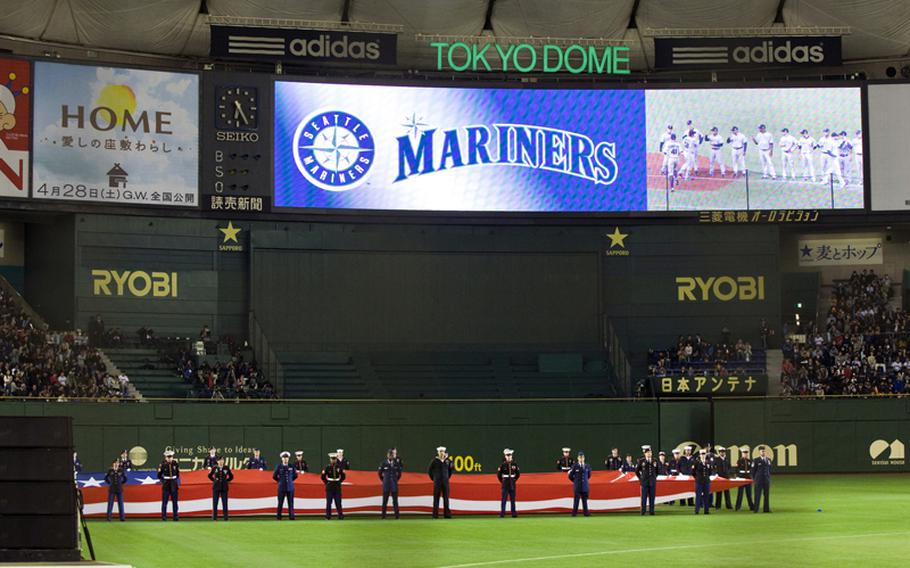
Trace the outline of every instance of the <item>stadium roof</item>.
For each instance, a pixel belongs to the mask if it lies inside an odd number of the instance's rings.
[[[385,29],[399,32],[399,60],[402,67],[421,67],[434,56],[420,35],[456,36],[592,38],[624,41],[631,49],[634,70],[649,70],[653,61],[653,34],[682,33],[688,35],[708,35],[722,28],[735,28],[751,33],[772,32],[793,33],[813,27],[821,35],[823,28],[847,27],[842,47],[845,61],[904,57],[910,53],[910,3],[906,0],[751,0],[744,2],[717,0],[452,0],[32,0],[26,2],[5,0],[0,30],[7,40],[32,40],[82,46],[89,49],[112,49],[181,57],[204,57],[208,55],[210,18],[252,18],[297,21],[296,25],[320,22],[309,27],[350,25],[354,29]]]

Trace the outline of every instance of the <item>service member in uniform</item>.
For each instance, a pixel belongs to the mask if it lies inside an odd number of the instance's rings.
[[[349,461],[344,455],[344,449],[340,448],[336,450],[338,465],[345,470],[350,470],[351,466]]]
[[[387,458],[381,462],[378,470],[378,474],[382,484],[382,499],[381,518],[385,519],[387,515],[387,508],[389,497],[392,496],[393,510],[395,518],[399,519],[398,489],[398,485],[402,472],[399,461],[396,456],[395,448],[390,448],[387,453]]]
[[[697,515],[703,506],[705,515],[709,514],[710,510],[710,489],[711,477],[714,473],[712,463],[708,460],[706,448],[699,450],[699,457],[692,462],[692,474],[695,478],[695,514]]]
[[[342,500],[342,484],[346,477],[345,470],[341,463],[337,452],[328,453],[331,462],[322,470],[321,478],[325,486],[326,496],[326,511],[325,516],[327,520],[331,520],[332,504],[334,502],[339,521],[344,519]]]
[[[273,478],[277,483],[278,498],[277,515],[277,519],[281,520],[285,499],[287,500],[288,516],[289,520],[295,520],[294,495],[294,481],[298,476],[297,470],[289,463],[290,453],[286,451],[280,453],[281,462],[276,468],[273,473]]]
[[[229,521],[228,502],[228,497],[229,483],[234,479],[234,475],[228,466],[224,465],[224,457],[218,456],[215,466],[208,472],[208,477],[213,483],[212,489],[213,493],[212,519],[217,521],[217,511],[219,498],[222,504],[223,518],[225,521]]]
[[[216,448],[213,446],[208,449],[208,455],[203,459],[202,469],[210,470],[218,465],[219,456],[216,455]]]
[[[497,472],[497,476],[501,484],[501,507],[500,518],[504,517],[507,497],[510,501],[511,517],[518,517],[516,509],[516,483],[520,476],[520,471],[518,465],[514,462],[513,455],[513,450],[507,448],[503,450],[504,459]]]
[[[729,479],[731,475],[731,464],[726,452],[726,448],[722,446],[715,446],[717,453],[714,462],[716,475],[724,478]],[[729,489],[717,492],[715,497],[714,508],[720,510],[722,503],[722,496],[725,501],[727,509],[732,509],[731,495]]]
[[[691,444],[684,447],[684,454],[679,458],[678,463],[679,475],[692,476],[692,467],[697,458],[693,454],[694,447]],[[685,500],[680,499],[680,506],[694,506],[694,498],[689,498]]]
[[[114,500],[116,499],[118,507],[119,517],[120,522],[125,521],[125,516],[123,496],[123,486],[127,481],[126,472],[120,468],[120,460],[114,460],[111,467],[105,476],[104,480],[108,485],[107,518],[108,523],[112,520],[112,513]]]
[[[762,504],[762,496],[764,496],[763,512],[770,513],[770,489],[772,464],[771,460],[766,454],[766,446],[760,446],[759,451],[759,456],[755,457],[752,466],[752,477],[755,487],[755,500],[753,512],[758,513],[759,508]]]
[[[434,485],[433,492],[433,518],[438,518],[439,501],[441,496],[443,500],[444,518],[451,518],[451,512],[449,506],[449,479],[454,471],[454,467],[452,461],[447,454],[447,447],[440,446],[436,448],[437,454],[431,462],[428,468],[428,474]]]
[[[636,469],[636,465],[631,454],[628,454],[625,459],[620,469],[621,473],[634,473]]]
[[[167,505],[169,498],[172,502],[173,521],[179,521],[178,510],[178,492],[180,472],[178,463],[173,458],[174,454],[173,450],[167,449],[164,453],[164,461],[159,466],[157,472],[157,478],[161,481],[162,492],[161,515],[162,521],[166,520]]]
[[[557,470],[568,473],[571,469],[575,462],[573,458],[570,456],[571,448],[567,447],[562,447],[562,456],[556,461]]]
[[[751,470],[752,466],[752,461],[750,457],[750,449],[746,446],[740,447],[740,457],[737,462],[737,477],[741,479],[745,479],[752,480]],[[738,511],[741,507],[744,492],[747,498],[747,503],[750,510],[754,508],[752,492],[752,483],[738,487],[735,510]]]
[[[253,448],[253,456],[249,458],[246,469],[251,470],[266,470],[268,467],[265,459],[261,457],[261,453],[259,448]]]
[[[398,452],[397,447],[393,447],[391,448],[392,452],[392,455],[393,459],[397,462],[398,468],[403,472],[404,468],[403,466],[403,462]]]
[[[608,471],[620,471],[624,463],[618,449],[614,447],[611,450],[611,454],[604,462],[605,466]]]
[[[669,476],[676,476],[680,475],[679,467],[680,451],[678,448],[674,448],[671,452],[673,457],[668,461],[668,465],[667,467]],[[667,502],[669,506],[675,504],[675,500]]]
[[[296,450],[295,453],[295,461],[293,465],[296,470],[300,473],[304,473],[308,472],[308,465],[304,458],[304,454],[302,450]]]
[[[658,470],[658,462],[654,460],[652,450],[648,444],[641,447],[645,456],[640,458],[636,466],[635,473],[640,482],[641,488],[641,515],[646,515],[646,504],[649,515],[654,515],[654,508],[656,493],[656,489]]]
[[[125,473],[133,470],[134,466],[132,462],[129,457],[128,450],[123,449],[120,455],[119,461],[120,463],[120,470]]]
[[[573,483],[573,491],[574,495],[572,517],[577,516],[578,511],[579,499],[582,503],[584,516],[590,516],[587,503],[589,492],[589,481],[592,474],[592,469],[590,465],[585,462],[585,455],[583,451],[579,451],[577,455],[577,461],[569,472],[568,477]]]
[[[657,462],[658,474],[660,476],[665,476],[669,475],[669,464],[666,459],[666,454],[664,451],[660,451],[658,455],[658,464]]]
[[[82,472],[83,467],[81,461],[78,456],[78,453],[74,451],[73,454],[73,465],[74,475],[77,475]]]

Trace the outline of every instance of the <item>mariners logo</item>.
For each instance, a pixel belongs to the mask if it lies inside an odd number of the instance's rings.
[[[375,146],[373,136],[368,128],[360,119],[343,111],[331,110],[323,110],[312,113],[302,120],[296,129],[293,142],[295,162],[300,173],[313,185],[328,191],[345,191],[355,188],[365,181],[373,163]]]

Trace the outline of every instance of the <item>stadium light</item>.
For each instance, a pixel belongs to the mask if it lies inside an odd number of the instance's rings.
[[[334,31],[391,33],[396,34],[402,33],[405,29],[403,25],[366,22],[346,22],[312,20],[227,16],[211,16],[207,18],[209,25],[254,27],[271,28]]]
[[[425,34],[418,33],[414,36],[416,41],[428,45],[432,42],[454,43],[459,42],[471,44],[494,43],[502,45],[519,44],[525,44],[537,47],[547,45],[569,46],[574,45],[602,47],[609,46],[621,46],[630,45],[636,42],[619,38],[586,38],[514,36],[472,35],[459,35]]]
[[[770,37],[791,36],[813,37],[818,36],[843,36],[850,35],[852,30],[849,26],[772,26],[768,27],[718,28],[645,28],[642,33],[644,37],[706,38]]]

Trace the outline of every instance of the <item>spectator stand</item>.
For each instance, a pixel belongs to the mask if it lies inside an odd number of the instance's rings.
[[[783,346],[784,358],[781,369],[781,395],[787,397],[845,395],[864,396],[905,395],[910,374],[910,319],[895,296],[893,283],[888,275],[880,275],[870,270],[852,273],[849,279],[835,281],[831,294],[831,304],[823,321],[808,327],[803,333],[788,335]]]

